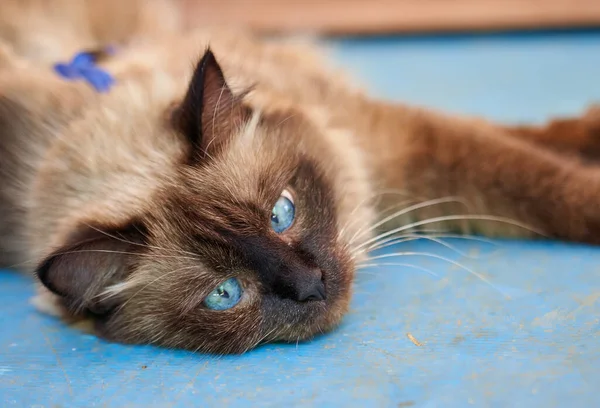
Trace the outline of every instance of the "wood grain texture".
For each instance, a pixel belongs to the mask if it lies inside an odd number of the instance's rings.
[[[600,26],[600,1],[596,0],[369,0],[333,0],[311,1],[291,0],[284,1],[272,0],[251,1],[247,0],[225,0],[215,1],[181,0],[187,11],[186,15],[190,25],[240,25],[267,32],[302,32],[336,34],[368,34],[449,31],[467,31],[554,28],[592,26]]]

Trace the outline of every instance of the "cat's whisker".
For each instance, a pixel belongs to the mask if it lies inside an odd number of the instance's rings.
[[[478,259],[478,257],[469,254],[444,241],[439,238],[458,238],[467,240],[489,242],[487,243],[494,244],[493,242],[484,239],[480,240],[475,237],[452,235],[430,235],[408,234],[403,234],[387,241],[374,244],[363,251],[368,252],[377,250],[394,245],[405,242],[421,240],[421,239],[433,242],[441,245],[464,257],[471,259]]]
[[[356,212],[359,209],[368,201],[373,200],[373,206],[377,207],[382,199],[384,195],[390,195],[411,196],[412,198],[404,201],[399,204],[395,204],[382,212],[382,213],[387,211],[398,206],[403,205],[402,203],[408,203],[416,201],[423,201],[423,198],[419,197],[415,197],[412,193],[407,190],[393,189],[382,189],[376,192],[373,192],[368,196],[359,202],[349,214],[350,221],[346,225],[340,229],[339,235],[342,236],[346,229],[358,220],[352,217]],[[369,225],[369,221],[365,222],[364,221],[365,227]]]
[[[435,217],[411,223],[380,234],[362,243],[355,248],[357,250],[394,234],[424,225],[432,224],[438,222],[458,220],[473,220],[497,222],[518,227],[533,233],[546,237],[547,235],[541,231],[513,219],[499,216],[485,215],[472,215],[455,215]]]
[[[120,307],[116,309],[115,314],[119,313],[124,307],[138,295],[147,288],[151,285],[157,282],[162,279],[184,270],[194,269],[198,266],[193,265],[175,269],[162,275],[148,283],[141,288],[137,291],[123,303]],[[117,295],[130,287],[131,285],[130,281],[126,281],[119,284],[112,285],[105,290],[100,293],[95,297],[101,301],[106,300]]]
[[[385,195],[391,195],[410,196],[410,198],[394,204],[382,210],[378,211],[380,217],[383,218],[385,214],[394,209],[409,204],[416,202],[424,202],[428,200],[420,196],[416,196],[408,191],[395,189],[384,189],[372,194],[368,197],[364,199],[357,205],[353,209],[349,216],[350,220],[341,228],[338,236],[343,237],[347,229],[357,221],[362,221],[363,225],[354,234],[349,241],[350,244],[353,244],[358,236],[362,236],[368,232],[374,231],[373,230],[378,227],[373,227],[372,221],[368,220],[361,220],[357,218],[353,218],[354,213],[369,200],[373,200],[376,196],[377,198],[372,204],[373,207],[378,207],[380,202]]]
[[[359,220],[362,224],[363,225],[358,228],[359,231],[363,229],[364,228],[368,227],[369,222],[364,220],[359,219],[355,217],[350,216],[348,221],[341,227],[339,233],[338,232],[338,237],[344,237],[346,233],[346,230],[351,227]],[[358,209],[361,205],[357,205],[354,209]]]
[[[260,339],[256,342],[255,346],[256,346],[265,342],[271,341],[271,336],[281,328],[276,327],[276,326],[274,327],[266,333],[260,337]]]
[[[434,199],[419,203],[403,209],[396,212],[371,225],[369,231],[375,230],[386,223],[396,218],[409,213],[425,208],[448,203],[459,203],[465,205],[468,210],[469,206],[468,203],[464,200],[459,197],[451,196],[435,199]],[[351,238],[352,243],[356,237]],[[364,231],[361,235],[367,232],[368,231]]]
[[[28,260],[24,260],[24,261],[6,266],[7,269],[18,269],[21,267],[25,267],[29,265],[31,265],[35,266],[37,261],[37,259],[30,259]]]
[[[406,263],[385,262],[381,263],[368,263],[359,265],[357,268],[358,269],[374,267],[387,266],[400,266],[407,267],[423,271],[435,277],[439,277],[438,274],[426,268],[411,264]],[[363,270],[361,273],[365,273]],[[374,272],[372,275],[376,275]]]
[[[392,241],[392,243],[388,243],[384,245],[374,247],[373,250],[380,249],[388,246],[406,242],[417,241],[422,239],[430,241],[441,245],[464,257],[475,259],[476,258],[458,249],[454,246],[443,241],[435,237],[413,234],[406,234],[403,238],[396,241]],[[364,252],[371,252],[369,250]]]
[[[216,133],[216,119],[217,115],[223,95],[227,89],[227,88],[224,84],[221,88],[219,95],[213,110],[212,117],[212,124],[211,122],[212,130],[212,134],[215,135]],[[209,142],[206,147],[206,148],[203,149],[204,153],[208,154],[211,144],[217,139],[213,137]],[[209,156],[209,158],[213,159]]]
[[[429,240],[443,238],[459,239],[485,243],[496,246],[499,244],[493,240],[478,236],[457,234],[448,234],[442,233],[433,235],[421,234],[415,233],[417,234],[402,234],[384,239],[368,247],[364,252],[369,252],[404,242],[404,238],[412,237],[414,236],[419,238],[417,239],[427,239]],[[424,232],[427,230],[420,230],[417,232]],[[439,232],[439,230],[432,230],[435,232]]]
[[[81,252],[99,252],[119,254],[128,255],[133,255],[141,257],[145,257],[155,259],[168,259],[172,258],[190,260],[200,262],[201,258],[197,256],[192,257],[188,256],[174,255],[150,254],[139,253],[133,252],[123,251],[105,250],[101,250],[85,249],[87,250],[65,251],[55,253],[56,256],[60,255],[64,255],[73,254]],[[19,263],[9,265],[5,268],[10,269],[18,269],[19,267],[26,266],[29,264],[36,265],[39,261],[36,259],[30,259]],[[165,250],[170,251],[167,249],[163,249],[157,247],[157,249]]]
[[[446,229],[432,228],[430,229],[425,228],[417,230],[414,234],[406,234],[394,235],[371,245],[375,248],[371,249],[370,247],[367,249],[358,247],[354,247],[349,244],[344,245],[346,249],[350,254],[351,257],[355,262],[357,257],[366,254],[371,251],[380,248],[376,245],[387,243],[394,240],[398,239],[402,239],[402,241],[394,242],[397,243],[404,242],[403,239],[413,235],[417,235],[420,237],[424,237],[420,233],[427,234],[431,233],[436,234],[440,234],[449,232],[450,230]]]
[[[460,263],[446,257],[435,254],[430,253],[418,252],[397,252],[399,253],[386,254],[374,256],[369,258],[369,261],[390,258],[408,256],[420,256],[429,258],[438,259],[451,264],[460,268],[471,274],[487,284],[498,292],[505,297],[509,299],[509,296],[496,286],[484,276],[477,272],[465,266]]]
[[[284,123],[289,120],[298,115],[294,112],[287,116],[277,124],[277,127],[280,127]]]
[[[357,277],[359,272],[362,277],[362,275],[379,276],[377,273],[370,271],[368,271],[364,269],[359,269],[361,268],[365,268],[373,266],[378,266],[378,264],[368,264],[365,266],[357,266],[356,272],[357,270]],[[356,285],[356,281],[352,283],[353,286]]]
[[[388,188],[383,188],[372,192],[371,196],[396,195],[410,197],[415,200],[423,201],[425,198],[421,196],[417,196],[409,190],[404,189]]]
[[[146,254],[133,252],[123,251],[108,250],[96,249],[80,249],[82,250],[66,251],[56,253],[56,255],[64,255],[82,253],[102,253],[117,254],[130,255],[155,259],[173,259],[171,258],[179,259],[183,259],[196,261],[200,261],[200,258],[196,257],[185,257],[178,255],[168,255]]]
[[[373,206],[377,206],[384,194],[371,194],[359,202],[348,215],[349,221],[340,229],[339,236],[344,236],[346,229],[353,225],[357,221],[363,221],[363,225],[364,223],[366,228],[369,223],[368,219],[367,221],[360,220],[359,218],[354,217],[355,213],[361,208],[369,201],[373,200]],[[364,227],[360,227],[359,230],[365,228]],[[378,199],[374,200],[376,196]]]
[[[83,223],[88,227],[104,235],[109,238],[114,239],[120,242],[151,249],[176,252],[186,255],[197,256],[197,254],[190,252],[178,249],[172,249],[155,246],[149,245],[127,240],[121,237],[110,234],[104,231],[89,224]]]
[[[340,231],[339,236],[344,236],[347,227],[353,226],[356,221],[361,221],[363,226],[360,226],[356,232],[348,241],[352,243],[355,236],[361,233],[371,225],[371,220],[362,220],[359,218],[354,217],[354,215],[358,209],[362,207],[368,200],[372,200],[375,195],[366,198],[356,205],[352,211],[349,216],[350,220],[346,224]],[[381,194],[372,204],[373,207],[378,207],[382,197],[383,197]],[[393,206],[394,209],[397,204]],[[403,204],[406,200],[402,201]]]
[[[371,222],[365,221],[363,226],[358,229],[353,236],[349,239],[350,244],[354,243],[357,237],[363,236],[366,233],[374,229]],[[394,204],[379,212],[383,217],[384,214],[399,207],[402,207],[406,205],[414,202],[416,200],[404,200],[399,203]]]

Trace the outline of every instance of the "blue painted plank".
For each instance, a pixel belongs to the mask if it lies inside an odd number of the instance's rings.
[[[469,266],[486,277],[491,286],[469,272],[439,260],[410,256],[401,260],[431,270],[437,277],[419,270],[381,266],[358,273],[352,310],[338,330],[308,343],[266,346],[242,356],[215,358],[185,352],[111,344],[62,326],[54,319],[38,314],[25,301],[31,293],[30,281],[15,274],[1,274],[3,330],[0,334],[0,390],[6,406],[166,406],[172,405],[273,406],[292,404],[299,406],[395,406],[412,403],[421,406],[507,405],[538,406],[591,406],[598,401],[595,390],[599,382],[600,276],[597,266],[600,256],[598,248],[552,243],[501,242],[497,245],[456,241],[451,243],[474,260],[428,243],[418,243],[390,249],[439,254]],[[416,346],[408,336],[409,332],[422,346]]]
[[[382,39],[352,39],[333,44],[333,51],[342,64],[364,82],[373,93],[386,98],[439,108],[451,112],[479,115],[506,122],[541,122],[551,116],[580,114],[585,106],[600,99],[600,83],[598,79],[600,63],[600,30],[581,33],[549,33],[545,35],[528,34],[524,35],[452,36],[446,38],[432,37],[418,37],[402,40],[392,38]]]
[[[408,243],[385,252],[405,251],[431,253],[446,257],[470,269],[425,256],[401,257],[396,261],[415,265],[419,268],[382,266],[358,272],[351,311],[338,330],[307,343],[266,345],[243,356],[214,357],[158,348],[111,344],[69,328],[54,319],[37,313],[27,302],[32,292],[31,279],[8,272],[0,274],[0,406],[90,407],[95,406],[299,406],[396,407],[409,406],[597,406],[596,387],[600,382],[600,248],[551,242],[500,241],[496,244],[458,240],[451,242],[461,253],[427,242]],[[336,44],[336,55],[380,95],[508,121],[537,121],[554,114],[575,113],[591,100],[600,99],[596,74],[600,61],[600,34],[579,34],[473,37],[444,39],[374,40],[350,40]]]

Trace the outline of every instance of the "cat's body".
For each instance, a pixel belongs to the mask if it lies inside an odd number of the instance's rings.
[[[450,117],[420,109],[373,100],[347,83],[305,45],[257,39],[243,32],[212,30],[181,33],[176,29],[85,37],[73,27],[62,49],[59,41],[38,56],[23,33],[15,34],[20,8],[0,26],[13,25],[0,49],[0,256],[3,265],[35,270],[45,286],[40,292],[75,313],[93,314],[99,334],[123,342],[151,342],[167,346],[222,352],[240,352],[268,340],[305,338],[336,325],[347,308],[354,269],[372,242],[371,225],[389,213],[375,214],[393,206],[411,208],[428,199],[438,199],[429,206],[395,217],[380,227],[440,227],[430,218],[450,216],[442,225],[468,233],[508,236],[531,236],[533,229],[553,237],[593,243],[600,242],[600,170],[583,162],[582,156],[596,152],[600,115],[592,110],[587,117],[542,128],[507,128],[476,119]],[[99,94],[84,83],[66,81],[54,74],[49,64],[70,58],[74,50],[105,45],[120,40],[116,53],[99,64],[118,81],[108,94]],[[203,307],[207,295],[224,280],[236,278],[245,292],[238,306],[217,312]],[[295,200],[297,215],[289,230],[276,234],[269,228],[269,214],[279,196]]]

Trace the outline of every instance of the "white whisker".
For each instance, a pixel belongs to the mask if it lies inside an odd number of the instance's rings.
[[[433,276],[438,277],[440,276],[434,272],[430,270],[416,265],[404,263],[385,262],[383,263],[372,263],[362,264],[357,267],[357,269],[365,268],[369,267],[390,266],[401,266],[408,267],[423,271]]]
[[[343,236],[346,229],[353,225],[358,219],[353,216],[365,203],[377,197],[377,198],[372,204],[374,207],[378,206],[383,196],[387,194],[397,194],[404,195],[404,193],[385,191],[381,192],[372,194],[368,196],[359,202],[353,209],[348,216],[349,220],[340,230],[339,236]],[[407,202],[406,200],[399,204],[395,204],[389,208],[383,211],[387,211],[389,209],[395,208],[403,203]],[[365,222],[365,226],[359,228],[358,232],[365,228],[369,226],[369,222]],[[416,201],[414,200],[408,200],[408,202]]]
[[[373,250],[377,250],[388,246],[406,242],[417,241],[422,239],[430,241],[441,245],[464,257],[473,258],[473,257],[460,250],[453,246],[441,240],[434,237],[428,236],[422,236],[415,234],[411,235],[407,234],[401,239],[395,242],[389,243],[385,245],[375,247]]]
[[[458,197],[453,197],[451,196],[427,201],[416,204],[398,211],[384,218],[378,222],[372,225],[369,230],[373,230],[390,221],[402,215],[425,208],[437,205],[448,203],[459,203],[464,204],[468,209],[468,204],[463,200]],[[353,237],[350,242],[353,242],[356,237]]]
[[[350,238],[349,243],[351,244],[355,242],[356,238],[363,236],[365,233],[375,230],[373,229],[377,228],[372,226],[374,225],[368,222],[364,222],[364,225],[357,230],[354,235]],[[404,200],[399,203],[396,203],[379,212],[382,216],[389,211],[403,206],[411,203],[416,200]]]
[[[369,258],[369,261],[373,260],[405,256],[420,256],[437,259],[447,262],[460,268],[466,271],[486,283],[505,297],[510,297],[498,288],[490,281],[482,275],[471,269],[455,261],[445,257],[438,255],[430,253],[416,252],[400,252],[389,254],[379,255]]]
[[[53,256],[65,255],[88,252],[107,253],[129,255],[157,259],[177,259],[197,261],[201,261],[201,258],[197,256],[191,257],[192,256],[172,255],[150,254],[124,251],[85,249],[80,250],[64,251],[54,253]],[[28,264],[33,264],[38,261],[35,259],[30,259],[19,263],[8,265],[6,269],[15,269],[21,266],[24,266]],[[153,249],[154,248],[162,250],[168,250],[155,247],[143,245],[141,247]],[[176,250],[173,252],[181,252]]]
[[[432,240],[442,238],[449,238],[456,239],[467,240],[486,243],[491,245],[498,246],[498,243],[491,239],[487,239],[487,238],[469,235],[453,234],[437,234],[433,235],[407,234],[403,234],[395,236],[380,241],[368,247],[366,251],[368,252],[379,249],[394,245],[398,243],[404,242],[403,238],[414,237],[418,237],[419,239],[423,239]],[[423,233],[423,230],[418,231]]]
[[[115,311],[115,314],[119,312],[133,299],[144,290],[150,286],[158,281],[175,273],[190,269],[197,268],[194,264],[193,266],[178,268],[158,277],[142,287],[137,291]],[[109,287],[108,289],[95,296],[103,300],[107,299],[115,295],[118,291],[113,290],[111,291]],[[127,280],[123,284],[127,285]],[[118,286],[117,284],[113,286]]]
[[[132,252],[124,251],[105,250],[99,249],[83,249],[79,250],[59,252],[55,255],[62,255],[82,253],[102,253],[117,254],[130,255],[142,257],[146,257],[156,259],[160,259],[164,258],[167,259],[173,258],[178,259],[184,259],[196,261],[201,260],[197,257],[186,257],[179,255],[164,255],[148,254]]]
[[[94,230],[108,237],[127,244],[153,249],[159,250],[176,252],[187,255],[198,256],[194,253],[177,249],[172,249],[159,247],[146,244],[143,244],[127,240],[117,236],[110,234],[91,225],[86,223],[85,225]]]
[[[464,236],[450,234],[448,235],[430,235],[408,234],[404,234],[399,236],[394,237],[394,239],[384,240],[385,242],[376,243],[367,248],[364,252],[369,252],[405,242],[424,240],[436,243],[443,246],[464,257],[471,259],[478,259],[478,257],[471,255],[444,241],[439,238],[456,238],[475,241],[480,241],[495,245],[494,243],[489,240],[481,239],[481,240],[476,237]]]
[[[450,216],[443,216],[431,218],[411,223],[401,227],[385,232],[362,243],[354,249],[356,250],[394,234],[420,226],[439,222],[457,220],[478,220],[499,222],[519,227],[542,236],[547,236],[544,233],[517,221],[509,218],[496,216],[484,215],[452,215]]]

